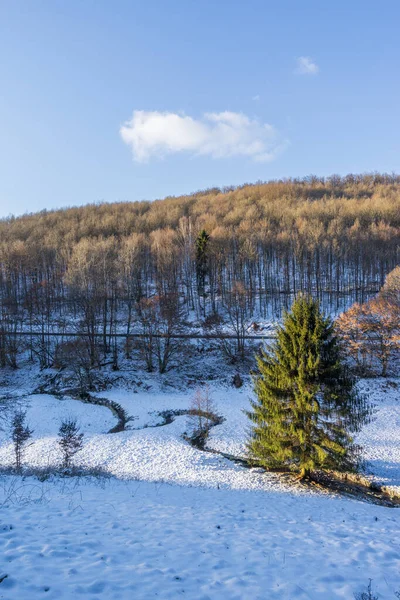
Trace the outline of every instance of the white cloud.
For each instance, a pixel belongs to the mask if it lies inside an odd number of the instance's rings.
[[[255,161],[264,162],[273,160],[288,144],[273,126],[255,119],[250,119],[247,115],[227,111],[218,113],[205,113],[202,118],[198,119],[182,114],[166,112],[135,110],[131,119],[120,128],[121,138],[132,150],[134,160],[138,162],[147,162],[151,157],[183,152],[187,152],[193,155],[206,155],[215,158],[223,158],[237,156],[245,156]]]
[[[253,101],[259,101],[261,99],[260,95],[256,94],[258,95],[253,96]]]
[[[319,71],[319,67],[310,57],[302,56],[297,59],[297,66],[296,73],[301,74],[312,75],[316,75]]]

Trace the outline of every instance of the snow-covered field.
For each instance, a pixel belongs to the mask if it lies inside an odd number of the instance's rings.
[[[27,410],[27,422],[34,431],[32,443],[26,450],[25,465],[46,467],[60,463],[57,434],[62,417],[76,417],[85,435],[85,446],[74,462],[100,468],[117,477],[109,479],[51,479],[42,483],[33,478],[0,478],[0,581],[0,597],[9,600],[83,598],[102,600],[152,598],[234,599],[351,599],[371,578],[380,598],[395,599],[394,592],[400,589],[400,530],[397,510],[370,505],[357,501],[290,488],[273,475],[238,465],[217,454],[196,450],[181,437],[189,426],[187,415],[178,417],[170,424],[163,426],[159,411],[189,408],[193,392],[164,391],[157,387],[139,393],[115,388],[99,395],[119,402],[133,418],[127,431],[115,434],[106,433],[117,421],[107,408],[46,395],[28,395],[19,401]],[[373,421],[363,430],[359,441],[364,445],[369,471],[388,485],[400,486],[400,409],[398,381],[366,380],[361,385],[376,406]],[[216,383],[210,388],[216,409],[226,420],[211,430],[208,448],[238,456],[244,455],[248,421],[242,410],[248,408],[251,388],[236,389]],[[0,434],[0,464],[11,464],[13,456],[7,429]]]
[[[378,379],[361,381],[360,389],[367,394],[374,408],[371,422],[364,428],[358,438],[359,443],[364,447],[364,455],[367,462],[368,471],[376,476],[376,479],[387,486],[396,488],[400,492],[400,380]]]
[[[67,397],[61,400],[50,395],[30,395],[20,401],[21,406],[27,410],[27,422],[34,432],[32,442],[26,450],[25,464],[37,467],[56,466],[61,460],[57,439],[57,432],[62,419],[69,416],[76,417],[85,437],[84,449],[76,458],[76,464],[102,468],[119,478],[172,483],[241,489],[268,489],[279,485],[277,478],[255,469],[246,469],[216,454],[202,452],[192,447],[182,436],[191,427],[187,416],[178,416],[170,425],[158,426],[164,421],[158,414],[163,411],[189,409],[193,392],[162,391],[156,385],[154,390],[135,392],[115,388],[100,395],[105,398],[118,402],[132,418],[127,430],[116,434],[107,433],[116,423],[115,416],[105,407],[85,404]],[[359,386],[369,396],[374,408],[373,418],[359,436],[370,473],[389,486],[400,487],[400,383],[394,380],[363,380]],[[252,392],[250,386],[237,389],[219,384],[210,388],[216,412],[224,417],[223,423],[211,429],[207,447],[214,450],[239,457],[245,455],[249,423],[244,411],[249,408],[249,402]],[[0,465],[13,464],[13,450],[8,430],[4,428],[0,435]]]
[[[380,599],[395,599],[394,593],[400,586],[399,521],[397,511],[349,500],[316,495],[302,496],[271,490],[267,492],[208,489],[110,479],[101,486],[94,483],[18,481],[16,491],[10,490],[13,481],[9,478],[3,482],[2,498],[9,495],[1,509],[0,542],[1,576],[8,575],[0,585],[0,598],[7,600],[55,600],[83,598],[93,600],[136,600],[185,598],[199,600],[248,600],[285,599],[318,600],[351,599],[372,578]]]
[[[192,447],[182,436],[190,426],[187,416],[178,416],[170,425],[154,426],[163,422],[158,413],[168,409],[189,409],[193,391],[188,393],[143,392],[135,393],[124,390],[112,390],[101,395],[106,398],[118,401],[134,419],[130,424],[131,429],[115,434],[106,433],[116,422],[108,408],[85,404],[68,398],[61,400],[51,396],[41,395],[28,396],[23,403],[27,410],[27,422],[33,431],[33,439],[25,452],[25,465],[37,467],[55,466],[60,463],[61,457],[57,439],[57,433],[62,417],[75,415],[85,436],[84,450],[75,458],[75,464],[95,468],[100,467],[119,478],[215,487],[226,487],[234,489],[268,489],[282,486],[276,476],[271,476],[257,469],[246,469],[216,454],[206,453]],[[242,407],[248,403],[248,391],[239,391],[218,387],[214,393],[216,409],[227,418],[223,425],[212,430],[209,445],[218,449],[230,448],[235,451],[242,449],[245,438],[246,418],[242,413]],[[8,430],[4,430],[0,437],[0,464],[11,465],[14,458]],[[237,420],[241,422],[241,429],[234,427]]]

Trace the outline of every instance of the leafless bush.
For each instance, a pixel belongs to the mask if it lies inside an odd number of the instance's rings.
[[[372,579],[370,579],[367,587],[365,591],[355,594],[355,600],[378,600],[379,597],[373,594],[372,589]]]
[[[213,312],[206,316],[203,321],[203,328],[206,330],[212,330],[216,328],[216,327],[220,327],[223,323],[223,319],[222,316],[215,312]]]
[[[12,478],[12,482],[9,486],[10,491],[17,489],[22,488],[21,480],[26,482],[28,478],[34,478],[42,483],[49,480],[54,477],[63,478],[74,478],[78,480],[87,478],[102,479],[106,480],[112,478],[111,473],[101,466],[85,466],[87,465],[71,466],[67,471],[62,467],[52,465],[44,466],[26,466],[18,472],[14,466],[6,466],[0,465],[0,482],[2,477]],[[4,491],[5,487],[5,483],[0,483],[0,489]],[[6,494],[2,496],[6,499]],[[0,507],[3,505],[0,502]]]
[[[234,364],[238,361],[238,357],[236,349],[236,345],[234,341],[226,337],[226,333],[219,325],[212,330],[217,339],[219,347],[223,355],[229,362],[229,363]]]
[[[28,483],[22,478],[15,475],[15,471],[1,467],[0,470],[0,475],[12,476],[0,481],[0,493],[1,499],[0,504],[0,508],[14,504],[25,505],[32,503],[38,504],[47,501],[46,492],[43,486],[38,483]]]
[[[71,370],[78,384],[80,393],[82,396],[86,394],[88,390],[92,390],[94,385],[93,360],[90,347],[87,339],[82,338],[78,338],[59,345],[56,356],[56,365],[60,368],[65,368]]]
[[[152,372],[157,364],[159,373],[163,374],[170,368],[172,359],[180,350],[182,346],[182,341],[174,337],[181,332],[181,328],[182,310],[181,309],[178,295],[170,293],[163,296],[156,296],[146,299],[142,299],[138,306],[138,318],[141,330],[141,337],[138,343],[139,350],[145,362],[148,371]]]
[[[203,389],[197,388],[191,402],[189,413],[189,425],[192,435],[197,435],[202,434],[208,430],[215,420],[215,407],[208,384]]]

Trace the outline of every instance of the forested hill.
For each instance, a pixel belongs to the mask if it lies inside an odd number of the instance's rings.
[[[237,237],[247,236],[249,231],[257,238],[289,237],[313,243],[316,237],[331,240],[345,234],[350,240],[360,227],[365,237],[372,238],[380,237],[375,228],[386,231],[387,240],[397,235],[400,224],[400,176],[383,174],[335,176],[327,178],[307,177],[302,180],[293,179],[246,185],[235,188],[214,188],[179,197],[169,197],[164,200],[87,205],[83,207],[41,212],[20,217],[0,220],[0,233],[2,242],[22,241],[32,245],[38,242],[50,248],[72,245],[84,238],[116,236],[122,238],[134,233],[149,233],[161,229],[179,229],[183,217],[191,217],[194,227],[205,228],[212,236],[225,239],[235,227]]]
[[[82,308],[82,296],[89,300],[106,324],[113,310],[133,314],[141,301],[154,296],[171,298],[174,293],[185,313],[192,309],[202,316],[220,311],[223,305],[241,298],[252,315],[254,310],[267,315],[272,298],[275,305],[284,297],[302,289],[335,302],[345,294],[360,300],[382,285],[386,274],[400,261],[400,176],[372,174],[325,178],[308,177],[303,180],[275,181],[226,189],[211,189],[180,197],[171,197],[161,201],[93,205],[35,214],[0,221],[0,297],[2,314],[43,314],[43,302],[48,313],[56,306],[60,315],[72,306],[76,315]],[[199,233],[204,230],[206,235],[199,249]]]

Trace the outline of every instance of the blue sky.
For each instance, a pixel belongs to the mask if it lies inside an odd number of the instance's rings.
[[[400,6],[399,1],[352,1],[184,0],[109,1],[89,0],[1,0],[0,11],[0,216],[93,202],[149,199],[186,193],[216,185],[228,185],[280,177],[371,171],[400,171],[400,43],[398,33]]]

